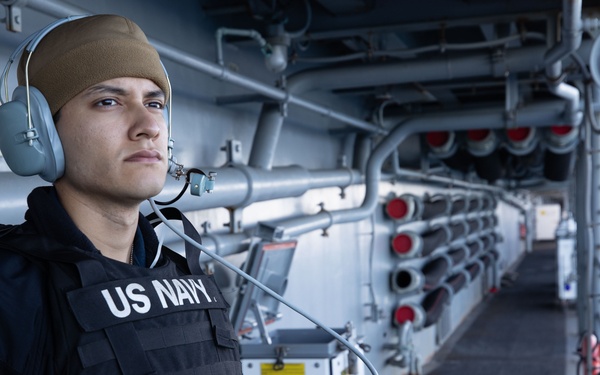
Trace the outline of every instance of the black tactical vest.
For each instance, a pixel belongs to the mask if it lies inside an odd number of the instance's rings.
[[[46,292],[52,324],[52,361],[55,374],[130,374],[225,375],[242,374],[239,353],[239,344],[227,316],[228,305],[211,276],[203,273],[191,275],[185,259],[164,247],[162,262],[154,269],[132,266],[103,257],[99,254],[74,248],[68,248],[46,239],[14,230],[0,237],[0,247],[18,253],[40,265],[47,277]]]

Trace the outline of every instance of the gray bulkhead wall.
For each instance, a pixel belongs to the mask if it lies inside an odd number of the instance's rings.
[[[385,365],[395,351],[382,349],[384,344],[397,345],[398,329],[391,326],[392,311],[401,299],[389,291],[389,271],[399,262],[390,251],[390,239],[397,227],[385,215],[379,206],[371,216],[364,220],[334,226],[327,229],[326,235],[320,230],[300,235],[289,276],[285,297],[331,327],[340,328],[351,320],[364,342],[374,348],[368,355],[381,375],[404,373],[399,367]],[[259,102],[218,105],[217,99],[252,93],[164,59],[173,87],[173,137],[175,141],[175,155],[187,168],[212,166],[221,168],[227,161],[227,155],[222,149],[229,140],[238,140],[242,146],[241,157],[245,164],[248,160],[261,106]],[[116,13],[130,17],[144,29],[150,38],[212,62],[216,61],[215,32],[218,26],[203,17],[198,4],[191,0],[173,2],[138,0],[87,0],[69,3],[96,13]],[[326,131],[334,120],[291,107],[283,125],[273,160],[273,167],[300,165],[308,170],[337,168],[344,152],[348,153],[344,136]],[[320,210],[320,204],[330,211],[361,206],[365,192],[364,185],[356,185],[345,189],[345,198],[340,197],[340,188],[311,189],[302,196],[255,203],[243,210],[243,224],[250,227],[260,220],[272,220],[314,214]],[[514,264],[526,250],[519,237],[518,223],[523,217],[516,208],[500,201],[496,209],[502,241],[495,247],[501,255],[500,262],[503,271]],[[32,187],[46,183],[38,178],[15,178],[0,162],[0,222],[17,223],[19,218],[3,216],[3,207],[23,207],[26,194]],[[224,55],[226,64],[238,73],[273,85],[277,77],[267,71],[259,53],[246,54],[234,46],[225,44]],[[449,309],[453,331],[485,294],[481,276],[456,295]],[[453,194],[466,192],[461,188],[447,189],[424,185],[383,182],[379,188],[380,203],[384,203],[390,194]],[[204,221],[210,222],[211,233],[226,233],[229,216],[226,209],[213,209],[188,213],[199,229]],[[436,338],[437,325],[415,332],[414,339],[418,354],[425,361],[433,354],[440,344]],[[308,328],[314,325],[282,305],[282,319],[268,328]],[[317,103],[327,101],[338,110],[351,115],[360,115],[354,103],[344,103],[325,94],[317,93],[307,98]],[[53,19],[31,9],[23,8],[23,22],[37,22],[36,29]],[[1,48],[0,63],[4,64],[11,50]],[[219,175],[214,194],[228,194],[219,190]],[[239,263],[243,260],[245,253],[235,257]],[[407,299],[417,301],[420,296],[412,296]],[[423,261],[413,261],[414,265],[421,265]],[[344,155],[349,161],[353,155]]]

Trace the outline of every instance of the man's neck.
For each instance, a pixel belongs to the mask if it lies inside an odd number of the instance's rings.
[[[77,193],[70,189],[57,186],[57,194],[63,206],[79,230],[84,233],[97,249],[106,257],[127,263],[130,261],[133,243],[138,224],[139,212],[139,205],[126,205],[98,199]]]

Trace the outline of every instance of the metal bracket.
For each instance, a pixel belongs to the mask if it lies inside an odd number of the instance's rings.
[[[22,32],[22,15],[21,8],[27,5],[28,0],[1,0],[0,4],[4,5],[6,12],[6,17],[4,20],[7,30],[14,32]]]
[[[230,233],[240,233],[242,230],[242,222],[243,208],[230,208],[229,210],[230,222],[225,224],[226,227],[227,225],[230,229]]]
[[[237,140],[227,140],[225,146],[220,149],[226,152],[227,162],[229,164],[242,164],[243,160],[242,159],[242,143]]]
[[[250,307],[251,310],[255,316],[256,321],[262,339],[265,344],[271,345],[272,341],[270,336],[266,327],[264,315],[262,313],[258,304],[254,300]]]
[[[288,349],[287,347],[283,346],[278,346],[275,348],[276,356],[276,360],[274,364],[273,365],[273,370],[278,371],[282,371],[285,367],[285,363],[283,362],[283,358],[287,355]]]

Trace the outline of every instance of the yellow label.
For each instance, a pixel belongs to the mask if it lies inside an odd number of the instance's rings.
[[[285,364],[283,368],[284,369],[276,370],[273,367],[273,363],[261,363],[261,375],[305,375],[305,365],[301,363],[302,364]]]

